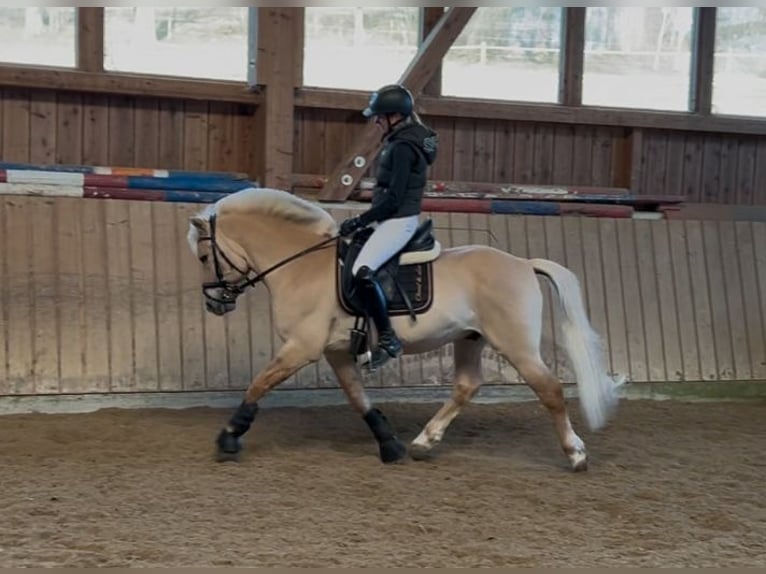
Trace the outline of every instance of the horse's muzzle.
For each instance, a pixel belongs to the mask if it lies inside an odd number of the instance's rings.
[[[212,299],[206,299],[205,304],[206,310],[214,315],[221,316],[235,310],[236,306],[236,302],[234,301],[226,303],[210,300]]]

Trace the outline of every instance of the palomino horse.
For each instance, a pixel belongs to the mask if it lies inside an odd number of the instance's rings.
[[[356,355],[349,350],[355,318],[341,303],[337,288],[337,224],[329,213],[317,205],[280,190],[248,188],[226,197],[191,218],[188,239],[191,250],[205,268],[209,280],[202,285],[207,310],[219,316],[235,310],[237,296],[249,286],[262,281],[269,291],[275,328],[284,343],[266,367],[251,382],[239,407],[218,435],[217,443],[219,459],[236,458],[241,448],[240,439],[251,426],[261,397],[304,366],[320,360],[324,355],[351,403],[369,426],[378,443],[382,462],[396,462],[408,454],[405,445],[397,438],[384,415],[372,405],[363,388]],[[588,321],[577,277],[565,267],[546,259],[523,259],[488,246],[472,245],[441,250],[437,241],[429,253],[419,253],[420,264],[430,265],[432,296],[428,309],[417,316],[393,316],[392,321],[407,354],[431,351],[454,342],[454,384],[452,394],[409,446],[414,459],[425,455],[441,441],[447,427],[482,384],[481,353],[487,343],[511,363],[549,411],[562,448],[575,472],[588,468],[585,444],[573,429],[565,405],[561,383],[543,362],[540,353],[543,297],[536,274],[545,276],[555,285],[563,311],[562,337],[577,379],[580,405],[590,429],[598,429],[608,421],[617,402],[616,386],[604,367],[600,340]]]

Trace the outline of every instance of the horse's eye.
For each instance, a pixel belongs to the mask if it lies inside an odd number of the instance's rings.
[[[200,257],[200,260],[202,264],[206,264],[208,260],[208,255],[204,255]]]

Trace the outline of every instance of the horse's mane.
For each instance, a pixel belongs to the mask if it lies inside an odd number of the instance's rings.
[[[229,211],[267,215],[277,217],[289,222],[310,226],[310,230],[322,235],[335,233],[338,225],[329,213],[320,207],[302,198],[281,190],[269,188],[246,188],[225,197],[214,204],[209,205],[197,215],[206,220],[215,212],[222,214]]]

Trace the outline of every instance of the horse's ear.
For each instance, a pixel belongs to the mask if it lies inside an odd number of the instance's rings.
[[[202,218],[198,216],[192,216],[190,219],[190,223],[201,233],[206,232],[207,228],[207,221]]]

